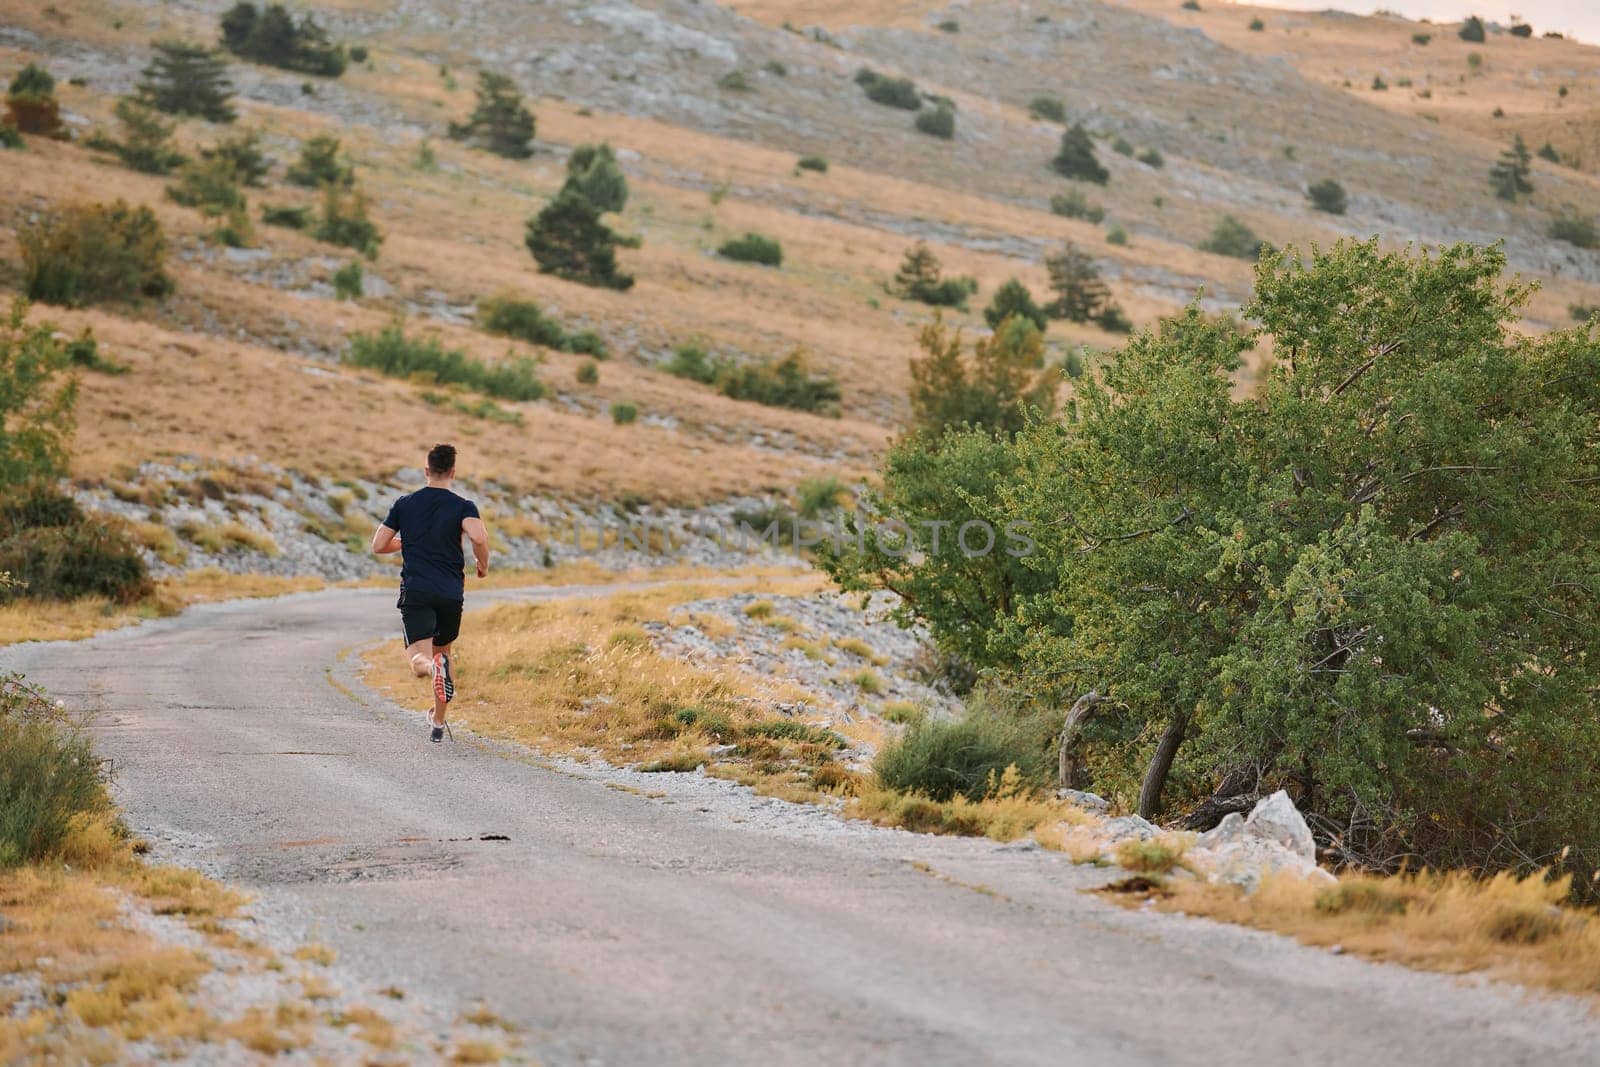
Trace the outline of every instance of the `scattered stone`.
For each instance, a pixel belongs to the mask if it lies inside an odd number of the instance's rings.
[[[1148,840],[1159,836],[1163,833],[1160,828],[1139,815],[1131,814],[1106,820],[1100,827],[1101,834],[1108,838],[1112,845],[1128,840]]]
[[[1066,801],[1087,811],[1095,813],[1106,813],[1109,809],[1109,801],[1095,793],[1066,788],[1057,791],[1056,795],[1058,799]]]
[[[1254,837],[1275,843],[1311,862],[1315,862],[1315,842],[1308,825],[1284,790],[1279,790],[1258,802],[1245,821],[1245,831]]]

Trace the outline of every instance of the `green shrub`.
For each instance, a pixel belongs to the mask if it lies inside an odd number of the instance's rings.
[[[1129,236],[1125,228],[1119,225],[1114,225],[1106,232],[1106,239],[1107,243],[1118,246],[1126,246],[1129,242]]]
[[[364,64],[368,61],[369,55],[369,51],[367,47],[360,45],[355,45],[348,48],[348,54],[350,61],[359,64]]]
[[[566,332],[559,323],[547,317],[536,303],[498,295],[481,302],[478,309],[478,322],[481,328],[492,333],[559,350],[565,350],[568,340]]]
[[[718,374],[716,385],[723,394],[737,400],[747,400],[767,405],[835,415],[841,394],[837,383],[831,376],[811,375],[800,352],[794,352],[777,361],[730,366]]]
[[[1114,140],[1112,146],[1112,150],[1117,154],[1127,157],[1133,157],[1135,150],[1134,145],[1124,137],[1119,135]]]
[[[1254,17],[1248,25],[1248,29],[1252,32],[1262,32],[1265,28],[1265,24],[1263,20],[1258,17]]]
[[[69,365],[87,370],[112,376],[118,376],[128,373],[131,368],[127,365],[106,357],[100,353],[99,345],[90,328],[86,327],[79,336],[65,343],[65,351]]]
[[[34,63],[29,63],[12,80],[7,91],[5,116],[7,125],[20,133],[54,136],[62,135],[63,129],[59,106],[55,93],[55,81],[48,71]]]
[[[124,532],[101,521],[90,522],[81,518],[76,523],[20,530],[0,541],[0,570],[9,574],[18,587],[7,591],[10,595],[23,595],[31,599],[68,600],[86,596],[104,597],[127,604],[148,595],[150,588],[145,566],[136,546]]]
[[[1080,122],[1064,132],[1058,152],[1052,161],[1052,166],[1059,174],[1070,179],[1087,181],[1103,185],[1109,181],[1109,171],[1100,164],[1095,154],[1092,139]]]
[[[337,78],[347,68],[345,49],[330,42],[326,33],[308,12],[297,23],[283,4],[273,3],[260,10],[248,0],[240,0],[221,17],[222,46],[235,55],[261,63],[302,73]]]
[[[1568,311],[1573,320],[1582,323],[1587,322],[1600,313],[1600,305],[1570,304]]]
[[[525,243],[543,273],[587,285],[623,290],[631,288],[634,278],[618,271],[615,253],[618,237],[600,221],[600,212],[586,196],[570,188],[560,193],[535,216],[527,221]]]
[[[158,111],[128,97],[119,100],[114,109],[122,130],[122,140],[106,145],[131,169],[148,174],[166,174],[184,161],[184,156],[173,147],[172,138],[176,124],[162,120]]]
[[[1066,120],[1066,111],[1064,103],[1060,98],[1052,95],[1042,94],[1033,97],[1029,102],[1028,107],[1030,116],[1034,119],[1064,124]]]
[[[221,140],[210,148],[202,149],[202,158],[219,160],[231,168],[237,181],[245,186],[260,187],[270,168],[271,162],[261,150],[259,134],[253,130],[239,132]]]
[[[180,170],[177,181],[165,188],[168,198],[179,204],[197,209],[209,217],[225,215],[245,205],[245,196],[228,161],[218,156],[191,161]]]
[[[525,105],[515,83],[507,76],[482,70],[478,78],[475,109],[465,124],[450,123],[449,135],[454,139],[476,143],[496,154],[513,159],[528,158],[532,153],[531,143],[536,131],[535,118]]]
[[[153,43],[155,54],[151,62],[142,72],[142,78],[136,89],[137,100],[157,110],[170,114],[195,116],[213,122],[229,123],[237,117],[229,102],[234,92],[226,76],[225,62],[214,52],[202,46],[175,40],[166,40]]]
[[[1461,26],[1458,32],[1459,39],[1472,43],[1484,43],[1486,39],[1485,25],[1480,17],[1474,15],[1468,17]]]
[[[313,236],[319,241],[359,251],[370,260],[376,258],[383,239],[382,234],[368,215],[366,197],[358,190],[346,189],[334,184],[324,186],[322,209]]]
[[[1200,250],[1226,256],[1254,261],[1272,250],[1272,245],[1259,237],[1245,224],[1232,215],[1225,215],[1208,238],[1199,245]]]
[[[461,350],[445,349],[437,339],[406,337],[402,322],[395,321],[377,333],[353,333],[340,359],[350,365],[373,369],[389,376],[408,379],[417,378],[441,384],[457,384],[492,397],[514,401],[529,401],[541,398],[547,391],[538,376],[538,363],[527,358],[509,358],[490,364],[470,358]]]
[[[302,206],[284,206],[262,205],[262,221],[268,225],[299,230],[305,229],[311,224],[310,209]]]
[[[718,79],[717,86],[724,91],[741,92],[748,92],[753,90],[748,78],[742,71],[734,70],[723,75]]]
[[[823,173],[828,172],[828,161],[820,155],[806,155],[799,158],[796,165],[800,169]]]
[[[815,519],[824,514],[835,511],[847,501],[850,495],[849,487],[835,475],[824,475],[800,481],[796,489],[797,512],[804,518]]]
[[[1536,153],[1539,157],[1553,163],[1559,164],[1563,162],[1561,155],[1551,142],[1547,141]]]
[[[914,126],[920,132],[942,139],[953,139],[955,132],[955,112],[950,108],[942,105],[929,110],[922,111],[915,117]]]
[[[576,380],[582,385],[594,385],[598,383],[599,377],[599,366],[595,360],[589,359],[579,364],[576,373]]]
[[[899,793],[917,794],[942,803],[958,795],[979,801],[990,792],[1008,767],[1015,765],[1025,781],[1042,782],[1046,768],[1045,755],[1036,737],[997,716],[975,713],[957,721],[930,719],[911,725],[900,739],[886,743],[873,764],[880,784]]]
[[[1347,195],[1341,184],[1331,178],[1316,182],[1307,188],[1307,194],[1315,210],[1337,215],[1344,215],[1347,209]]]
[[[1052,195],[1050,202],[1051,211],[1056,215],[1083,220],[1098,224],[1105,218],[1105,210],[1101,205],[1090,202],[1080,190],[1074,188],[1063,194]]]
[[[959,21],[951,19],[941,21],[937,24],[937,28],[942,32],[950,34],[960,33]]]
[[[720,369],[720,364],[712,361],[703,347],[697,343],[692,341],[682,343],[675,347],[673,357],[662,366],[671,375],[710,385],[716,378]]]
[[[46,859],[59,850],[78,816],[110,812],[110,801],[87,736],[67,727],[53,703],[41,692],[24,685],[19,675],[0,679],[0,869]]]
[[[1551,219],[1547,233],[1551,239],[1563,241],[1583,249],[1591,249],[1597,246],[1597,237],[1595,225],[1591,217],[1563,212]]]
[[[771,74],[777,77],[787,77],[789,72],[787,65],[781,61],[776,59],[769,59],[763,63],[762,69],[767,73]]]
[[[141,297],[163,297],[174,287],[165,270],[166,243],[159,223],[149,207],[134,208],[119,200],[112,204],[78,205],[55,212],[24,228],[20,236],[24,269],[24,290],[29,299],[69,306],[81,306],[101,300],[135,300]]]
[[[1196,11],[1202,10],[1198,0],[1183,0],[1183,3],[1180,5],[1183,10]]]
[[[336,297],[342,300],[360,298],[364,291],[364,275],[362,266],[359,259],[348,263],[338,269],[332,276]]]
[[[0,118],[0,148],[15,150],[25,148],[25,141],[13,120],[9,116]]]
[[[718,250],[719,254],[725,258],[741,262],[748,262],[775,267],[781,265],[782,259],[781,245],[777,240],[754,232],[748,232],[740,237],[731,239],[723,243]]]
[[[1048,319],[1045,313],[1034,300],[1032,294],[1020,280],[1013,278],[1002,284],[995,292],[990,304],[983,312],[984,318],[991,329],[998,329],[1005,320],[1015,316],[1031,322],[1041,331],[1047,329]]]
[[[923,100],[913,81],[906,78],[891,78],[863,66],[857,73],[855,79],[870,100],[881,105],[912,111],[921,110]]]
[[[302,143],[298,160],[287,168],[286,179],[293,184],[314,188],[329,184],[350,187],[354,181],[353,167],[348,158],[340,155],[340,139],[329,135],[317,135]]]
[[[1428,33],[1414,33],[1411,38],[1412,42],[1419,46],[1426,46],[1432,41],[1432,35]]]
[[[614,424],[624,425],[634,423],[638,416],[638,408],[634,403],[623,401],[613,402],[610,408],[610,414]]]
[[[1160,169],[1164,167],[1165,163],[1164,156],[1157,150],[1153,148],[1148,148],[1137,156],[1138,161],[1154,169]]]

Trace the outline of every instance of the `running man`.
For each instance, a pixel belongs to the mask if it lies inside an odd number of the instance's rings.
[[[452,492],[450,486],[455,475],[456,449],[450,444],[437,444],[427,454],[426,487],[399,498],[373,534],[372,551],[379,555],[402,553],[401,587],[397,607],[401,610],[406,654],[416,677],[432,679],[433,703],[429,716],[431,742],[443,740],[447,704],[454,698],[454,681],[450,663],[450,647],[459,634],[464,598],[464,571],[463,534],[472,542],[478,578],[488,575],[488,534],[475,503]]]

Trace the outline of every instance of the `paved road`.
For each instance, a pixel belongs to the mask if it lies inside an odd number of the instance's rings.
[[[1309,950],[1265,934],[1170,916],[1127,913],[1079,891],[1103,874],[1045,854],[844,824],[818,811],[756,800],[694,776],[651,776],[668,795],[651,798],[484,743],[426,744],[421,719],[362,690],[341,652],[393,630],[392,593],[346,590],[200,609],[79,644],[14,647],[0,657],[95,717],[98,748],[115,760],[117,791],[131,821],[166,857],[197,865],[255,891],[262,920],[335,947],[343,981],[429,992],[448,1010],[482,999],[528,1030],[530,1050],[546,1063],[846,1063],[1255,1064],[1600,1064],[1600,1024],[1576,1001],[1533,997]],[[571,589],[524,595],[584,595]]]

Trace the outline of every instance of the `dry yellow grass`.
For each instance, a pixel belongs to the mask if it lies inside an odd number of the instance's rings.
[[[942,802],[897,792],[874,785],[862,785],[844,811],[847,815],[919,832],[983,836],[999,841],[1012,841],[1051,825],[1083,822],[1088,818],[1083,812],[1063,802],[1041,796],[1022,784],[1015,768],[1009,768],[984,799],[973,801],[961,795]]]
[[[1267,877],[1255,894],[1245,895],[1236,887],[1185,881],[1172,883],[1156,903],[1162,909],[1200,915],[1286,934],[1310,945],[1333,946],[1367,957],[1448,973],[1474,973],[1560,991],[1590,995],[1600,994],[1600,913],[1567,905],[1568,881],[1503,874],[1484,880],[1462,873],[1422,873],[1386,877],[1346,874],[1334,886],[1322,887],[1288,875]]]
[[[0,606],[0,645],[29,641],[76,640],[107,630],[177,613],[187,606],[226,599],[270,597],[322,588],[328,584],[321,579],[307,576],[294,578],[248,574],[231,574],[211,567],[157,582],[154,595],[133,604],[121,604],[102,597],[90,597],[69,601],[18,600]]]

